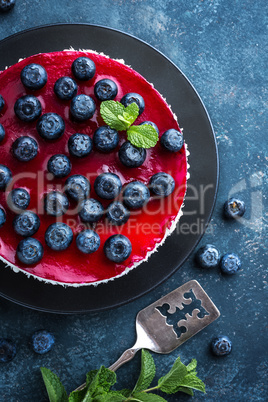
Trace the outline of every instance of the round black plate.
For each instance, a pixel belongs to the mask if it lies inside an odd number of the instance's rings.
[[[144,42],[132,36],[106,27],[78,24],[61,24],[35,28],[12,36],[0,42],[0,70],[17,62],[19,58],[24,58],[37,53],[63,50],[71,46],[75,49],[92,49],[106,54],[113,58],[124,59],[126,64],[131,66],[150,82],[154,83],[155,88],[165,97],[178,117],[180,125],[184,130],[185,139],[189,150],[190,176],[184,212],[176,231],[168,237],[164,245],[160,247],[158,252],[152,255],[147,263],[142,264],[123,277],[95,287],[65,288],[61,286],[46,284],[35,279],[26,277],[24,273],[16,273],[2,264],[0,271],[0,295],[24,306],[48,312],[69,313],[97,311],[121,305],[146,293],[165,280],[181,266],[201,238],[213,210],[218,184],[218,153],[213,129],[204,105],[193,87],[180,70],[162,54]]]

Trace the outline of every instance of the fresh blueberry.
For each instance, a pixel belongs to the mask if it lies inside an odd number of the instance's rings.
[[[68,157],[66,155],[60,154],[56,154],[58,155],[53,155],[49,160],[47,166],[48,171],[54,175],[55,177],[60,178],[65,177],[70,174],[72,166],[70,161]]]
[[[96,179],[94,183],[94,188],[96,193],[100,198],[107,199],[112,199],[116,198],[119,194],[122,188],[122,184],[120,179],[116,174],[110,173],[104,173],[99,175]]]
[[[172,176],[168,174],[163,172],[160,172],[153,175],[150,180],[150,188],[153,193],[157,195],[157,196],[166,197],[171,194],[174,190],[175,186],[175,182]]]
[[[38,150],[38,145],[35,139],[32,138],[27,136],[22,136],[18,138],[17,138],[13,144],[12,146],[12,150],[13,154],[16,158],[17,159],[22,162],[27,162],[33,159],[37,156]]]
[[[46,213],[49,215],[57,217],[61,216],[66,213],[69,207],[69,203],[68,199],[66,195],[58,191],[51,191],[51,192],[47,194],[44,200],[44,205]]]
[[[88,197],[90,190],[90,185],[89,181],[85,176],[76,174],[78,175],[73,175],[68,178],[65,183],[65,191],[67,195],[71,198],[76,201],[80,201],[83,200]]]
[[[0,144],[2,142],[5,136],[5,130],[2,124],[0,124]]]
[[[182,147],[184,142],[183,138],[183,134],[177,130],[173,129],[168,129],[170,130],[165,131],[161,137],[160,142],[163,147],[169,151],[174,152],[175,152],[179,151]]]
[[[76,121],[81,121],[79,122],[85,121],[93,117],[94,113],[95,113],[96,107],[94,100],[89,96],[87,95],[82,94],[74,97],[71,102],[70,107],[70,112],[72,116]]]
[[[128,94],[124,95],[120,101],[125,107],[129,106],[131,103],[135,102],[139,108],[139,115],[141,115],[145,108],[145,104],[144,100],[142,96],[136,93],[126,93]]]
[[[77,235],[76,240],[76,244],[78,249],[82,252],[86,254],[90,254],[98,250],[98,249],[100,245],[100,238],[98,234],[95,231],[91,230],[86,230],[82,232]]]
[[[54,91],[57,97],[62,100],[69,100],[76,96],[78,87],[76,83],[72,78],[68,77],[60,77],[56,82],[54,86]]]
[[[4,107],[5,103],[3,96],[0,94],[0,113]]]
[[[69,138],[68,142],[68,146],[70,154],[77,157],[84,157],[89,155],[92,149],[92,140],[89,136],[85,134],[75,133]]]
[[[150,192],[146,185],[141,182],[137,181],[136,181],[129,183],[124,190],[123,193],[124,204],[129,208],[132,209],[137,209],[142,208],[144,204],[146,204],[149,200],[150,196]]]
[[[224,214],[227,219],[231,219],[233,218],[235,219],[243,216],[246,210],[244,201],[240,200],[236,198],[231,198],[225,202],[224,205]]]
[[[11,10],[15,5],[16,0],[0,0],[0,11],[3,12],[7,12]]]
[[[119,135],[117,131],[113,129],[108,126],[101,126],[94,132],[93,139],[94,144],[97,149],[102,152],[109,152],[116,148],[118,146],[119,140]]]
[[[221,335],[212,339],[211,344],[211,348],[214,355],[219,356],[223,356],[227,355],[231,352],[232,348],[232,343],[230,339],[227,336]]]
[[[38,64],[36,64],[32,63],[32,64],[27,65],[22,69],[21,74],[21,80],[23,85],[27,88],[33,90],[37,90],[43,88],[47,82],[47,73],[44,67]]]
[[[114,201],[108,206],[106,215],[108,220],[114,225],[120,226],[121,225],[125,224],[128,220],[130,216],[130,212],[129,211],[122,203],[118,201]]]
[[[14,106],[14,111],[17,117],[21,120],[25,122],[30,122],[34,121],[40,117],[42,111],[42,107],[40,102],[38,98],[32,95],[27,95],[23,96],[17,100]]]
[[[16,348],[15,344],[12,340],[4,338],[0,338],[0,362],[6,363],[7,362],[11,361],[16,355]]]
[[[125,261],[130,255],[132,251],[132,246],[130,241],[126,236],[118,234],[119,235],[113,235],[108,238],[105,242],[104,247],[104,251],[107,258],[112,261],[118,263]]]
[[[86,200],[82,202],[81,206],[81,210],[79,211],[79,215],[82,221],[85,222],[89,222],[91,223],[99,221],[103,215],[104,211],[104,209],[102,205],[99,201],[96,200],[91,198]]]
[[[7,166],[0,164],[0,190],[5,190],[7,186],[12,179],[12,174],[10,170]]]
[[[38,216],[34,213],[30,211],[25,211],[20,214],[15,216],[14,220],[13,221],[13,227],[15,231],[17,234],[22,236],[27,237],[34,235],[38,230],[40,226],[40,220]]]
[[[85,81],[90,80],[95,74],[96,69],[95,64],[92,60],[86,57],[78,57],[72,64],[72,70],[73,74],[78,80]]]
[[[15,212],[19,210],[25,210],[29,206],[30,200],[30,195],[26,189],[22,188],[15,188],[9,193],[7,201],[8,201],[8,205],[11,210]]]
[[[47,331],[43,330],[42,330],[35,332],[32,336],[32,344],[34,352],[38,353],[39,354],[44,354],[50,351],[55,343],[55,339],[53,335]]]
[[[118,92],[118,88],[115,82],[109,79],[102,79],[95,84],[94,89],[94,93],[97,99],[101,101],[113,100],[116,96]]]
[[[0,228],[5,224],[6,220],[6,214],[3,208],[0,207]]]
[[[73,239],[73,234],[71,228],[66,224],[59,222],[58,223],[54,223],[50,225],[46,231],[45,235],[45,239],[47,246],[48,246],[53,250],[59,251],[67,249],[70,245]]]
[[[128,141],[125,141],[119,150],[119,158],[122,164],[128,167],[137,167],[141,166],[144,162],[146,158],[146,150],[143,148],[139,148],[133,145]]]
[[[152,126],[156,131],[158,135],[159,134],[159,130],[157,126],[154,122],[149,121],[145,121],[139,124],[142,125],[148,125]]]
[[[230,254],[226,254],[221,258],[220,263],[220,268],[223,273],[230,275],[235,274],[241,267],[241,263],[240,259],[236,254],[232,253]]]
[[[20,241],[17,248],[16,254],[19,260],[23,263],[27,265],[30,265],[35,264],[41,260],[43,256],[44,252],[42,244],[36,239],[31,237],[27,237],[27,238]]]
[[[63,134],[65,129],[65,125],[64,121],[61,116],[55,113],[46,113],[39,119],[36,127],[38,132],[40,136],[46,140],[55,140],[60,138]]]
[[[213,268],[218,266],[220,259],[220,254],[218,250],[214,245],[208,244],[199,249],[196,254],[195,258],[198,265],[203,268]]]

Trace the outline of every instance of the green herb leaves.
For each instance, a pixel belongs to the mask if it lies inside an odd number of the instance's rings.
[[[137,118],[139,114],[139,109],[135,101],[125,108],[120,102],[111,100],[102,102],[100,108],[100,112],[104,122],[112,128],[118,131],[126,131],[128,140],[134,145],[138,147],[145,148],[150,148],[155,146],[158,140],[158,134],[156,130],[150,125],[146,124],[139,126],[132,125]]]
[[[65,389],[57,375],[52,372],[48,369],[44,367],[40,368],[42,375],[46,387],[50,402],[63,402],[68,401],[68,398],[67,393]]]

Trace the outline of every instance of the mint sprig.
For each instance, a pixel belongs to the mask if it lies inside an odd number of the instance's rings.
[[[127,131],[127,139],[135,146],[142,148],[150,148],[155,146],[158,140],[158,134],[154,127],[147,124],[137,126],[133,124],[137,118],[139,114],[139,109],[137,104],[133,102],[126,107],[119,102],[110,100],[102,102],[100,108],[100,113],[105,123],[115,130],[120,131]]]
[[[64,402],[68,401],[68,396],[66,391],[60,380],[57,375],[48,369],[44,367],[40,368],[42,374],[43,380],[45,384],[49,398],[49,402]]]

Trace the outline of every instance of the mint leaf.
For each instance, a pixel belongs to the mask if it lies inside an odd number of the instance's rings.
[[[121,391],[110,391],[109,393],[105,395],[103,401],[106,402],[122,402],[127,400],[126,396],[121,393]],[[95,402],[95,400],[93,401]]]
[[[100,108],[100,113],[105,123],[111,127],[113,129],[120,131],[126,130],[130,125],[128,121],[124,118],[123,114],[124,114],[126,108],[119,102],[110,100],[111,101],[105,101],[101,103]],[[121,116],[121,118],[118,117]]]
[[[103,366],[101,366],[99,370],[98,369],[96,373],[92,372],[88,373],[87,378],[87,380],[89,383],[87,391],[85,398],[89,396],[91,397],[95,397],[99,395],[106,394],[107,394],[110,389],[110,388],[116,381],[116,373],[108,369]],[[87,399],[84,400],[87,401]]]
[[[140,375],[136,384],[134,388],[133,392],[142,391],[148,388],[153,380],[155,376],[155,372],[156,372],[154,360],[151,354],[146,350],[142,350],[141,355],[141,370]]]
[[[138,393],[134,393],[131,397],[134,399],[129,399],[129,401],[134,400],[132,401],[149,402],[167,402],[164,398],[158,395],[151,393],[140,392]]]
[[[183,392],[191,396],[195,395],[194,394],[193,390],[189,388],[184,387],[180,387],[179,386],[178,391]]]
[[[191,372],[195,370],[197,366],[197,363],[196,359],[192,359],[190,363],[186,366],[188,372]]]
[[[186,375],[180,383],[181,386],[189,388],[198,390],[205,393],[205,384],[194,374],[190,373]]]
[[[131,126],[131,127],[127,129],[127,137],[130,142],[135,146],[143,148],[150,148],[155,146],[158,140],[158,134],[156,130],[151,126],[147,124],[143,124],[145,125],[135,126]]]
[[[125,108],[125,115],[129,115],[128,120],[130,123],[130,125],[134,123],[134,122],[137,118],[139,115],[139,109],[138,105],[134,102],[133,102]]]
[[[159,389],[164,392],[168,394],[174,393],[177,392],[179,386],[184,385],[186,385],[181,383],[187,374],[188,372],[186,366],[181,362],[180,358],[177,358],[177,359],[169,372],[164,376],[159,379],[158,384]]]
[[[91,371],[87,373],[86,378],[86,385],[88,386],[92,382],[99,370],[95,369],[97,370],[91,370]]]
[[[68,398],[67,393],[58,376],[48,369],[44,367],[40,368],[42,375],[45,384],[49,399],[50,402],[64,402],[68,401]]]

